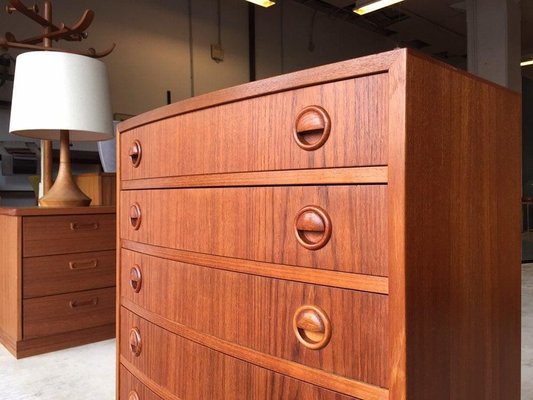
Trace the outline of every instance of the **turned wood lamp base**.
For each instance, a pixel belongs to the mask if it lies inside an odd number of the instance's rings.
[[[39,199],[39,206],[44,207],[72,207],[89,206],[92,200],[84,194],[79,188],[72,177],[69,150],[69,130],[60,130],[60,162],[58,175],[53,185],[50,189],[43,197]]]

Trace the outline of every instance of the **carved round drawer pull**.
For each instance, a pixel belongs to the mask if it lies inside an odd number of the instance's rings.
[[[329,136],[331,128],[331,123],[329,115],[322,107],[316,106],[309,106],[299,112],[294,128],[294,138],[299,147],[307,151],[316,150],[325,144]]]
[[[131,288],[135,291],[133,292],[137,293],[141,290],[142,282],[142,276],[141,271],[138,265],[134,265],[130,270],[130,281],[129,281]]]
[[[134,204],[130,206],[129,217],[130,223],[132,227],[136,230],[138,230],[141,224],[141,210],[139,204],[135,203]]]
[[[316,250],[325,246],[328,242],[332,233],[332,225],[329,215],[321,208],[317,206],[306,206],[299,211],[295,219],[295,232],[298,242],[304,247],[310,250]]]
[[[316,306],[309,305],[305,305],[297,309],[293,318],[293,329],[298,341],[306,347],[310,349],[316,350],[324,348],[330,341],[332,330],[330,321],[325,312]]]
[[[142,345],[141,336],[139,330],[135,327],[130,330],[129,337],[129,343],[130,349],[133,354],[133,355],[138,356],[140,355],[142,349]]]
[[[140,400],[140,399],[136,391],[132,390],[129,394],[128,396],[128,400]]]
[[[142,155],[142,149],[140,141],[136,139],[133,143],[129,150],[128,155],[130,157],[133,167],[137,168],[139,165],[141,161]]]

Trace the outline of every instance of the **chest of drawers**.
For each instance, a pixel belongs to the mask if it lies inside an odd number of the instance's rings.
[[[118,228],[120,246],[118,280],[119,395],[121,399],[307,399],[433,399],[519,399],[520,386],[520,95],[409,51],[398,50],[256,82],[183,101],[133,118],[119,125],[119,185]]]
[[[115,326],[115,224],[115,207],[91,207],[85,208],[0,208],[0,263],[0,340],[12,354],[19,358],[113,337]]]

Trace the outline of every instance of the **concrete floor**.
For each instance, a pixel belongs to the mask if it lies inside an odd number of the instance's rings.
[[[522,271],[522,377],[521,375],[522,383],[521,400],[533,400],[533,264],[524,264]]]
[[[0,400],[111,400],[115,399],[115,340],[110,340],[19,360],[15,360],[0,344]],[[522,298],[522,382],[521,400],[533,400],[533,263],[523,265]]]
[[[17,360],[0,344],[0,400],[115,400],[115,340],[107,340],[101,342]]]

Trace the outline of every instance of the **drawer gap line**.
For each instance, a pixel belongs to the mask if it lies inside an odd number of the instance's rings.
[[[209,174],[177,176],[173,177],[147,178],[121,181],[121,190],[180,188],[209,187],[271,186],[292,186],[315,185],[372,184],[388,184],[388,166],[373,166],[371,167],[350,167],[318,169],[284,170]]]
[[[127,240],[122,240],[122,248],[136,252],[174,261],[206,267],[254,275],[326,286],[389,295],[389,281],[387,277],[315,269],[306,267],[287,266],[251,260],[247,260],[193,252],[182,250],[165,248]]]

